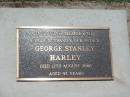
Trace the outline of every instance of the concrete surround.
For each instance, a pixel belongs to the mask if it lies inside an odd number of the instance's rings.
[[[23,9],[19,9],[13,8],[15,9],[7,8],[1,8],[0,11],[0,45],[1,43],[0,50],[0,97],[130,97],[130,55],[128,36],[127,19],[127,15],[126,11],[122,10],[96,10],[74,9],[31,9],[27,8]],[[64,81],[58,82],[60,81],[50,82],[16,82],[16,27],[18,27],[19,26],[75,26],[98,27],[109,27],[110,29],[111,44],[112,50],[113,72],[114,80],[112,81]]]

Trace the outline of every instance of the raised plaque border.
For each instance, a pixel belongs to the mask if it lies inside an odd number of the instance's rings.
[[[113,76],[113,67],[112,63],[113,65],[112,57],[111,42],[110,38],[111,39],[110,35],[111,36],[110,32],[110,28],[108,27],[88,27],[80,26],[82,27],[76,26],[68,26],[70,27],[66,26],[18,26],[20,27],[16,27],[16,38],[17,36],[16,45],[17,43],[16,49],[17,53],[15,54],[17,55],[16,64],[17,65],[16,68],[17,69],[16,74],[16,81],[19,82],[33,82],[48,81],[112,81],[114,79]],[[112,77],[96,77],[98,78],[94,77],[90,77],[74,78],[20,78],[19,75],[19,36],[18,32],[19,34],[19,29],[31,29],[29,28],[34,29],[32,28],[36,29],[40,29],[38,28],[45,29],[108,29],[109,31],[109,36],[110,50],[111,64],[110,63],[111,67]]]

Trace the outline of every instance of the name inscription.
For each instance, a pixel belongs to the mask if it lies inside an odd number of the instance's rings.
[[[63,27],[56,28],[58,27],[47,27],[49,28],[43,27],[19,27],[21,28],[17,28],[17,60],[18,58],[17,66],[18,64],[17,71],[17,75],[18,81],[28,81],[49,80],[110,80],[112,79],[111,58],[110,46],[109,33],[109,29],[89,29],[85,28]]]

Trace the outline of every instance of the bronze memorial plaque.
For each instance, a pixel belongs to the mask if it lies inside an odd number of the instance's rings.
[[[58,80],[111,80],[113,79],[112,75],[111,48],[110,44],[109,35],[110,33],[108,28],[97,28],[75,27],[40,27],[36,26],[36,27],[31,26],[31,27],[24,26],[22,27],[17,28],[17,81],[37,81]]]

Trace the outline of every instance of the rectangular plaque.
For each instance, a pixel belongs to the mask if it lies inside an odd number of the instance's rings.
[[[109,36],[109,29],[107,28],[96,28],[74,27],[28,27],[24,26],[26,27],[21,27],[17,28],[17,81],[35,81],[56,80],[112,80],[112,76],[111,57],[110,43]]]

